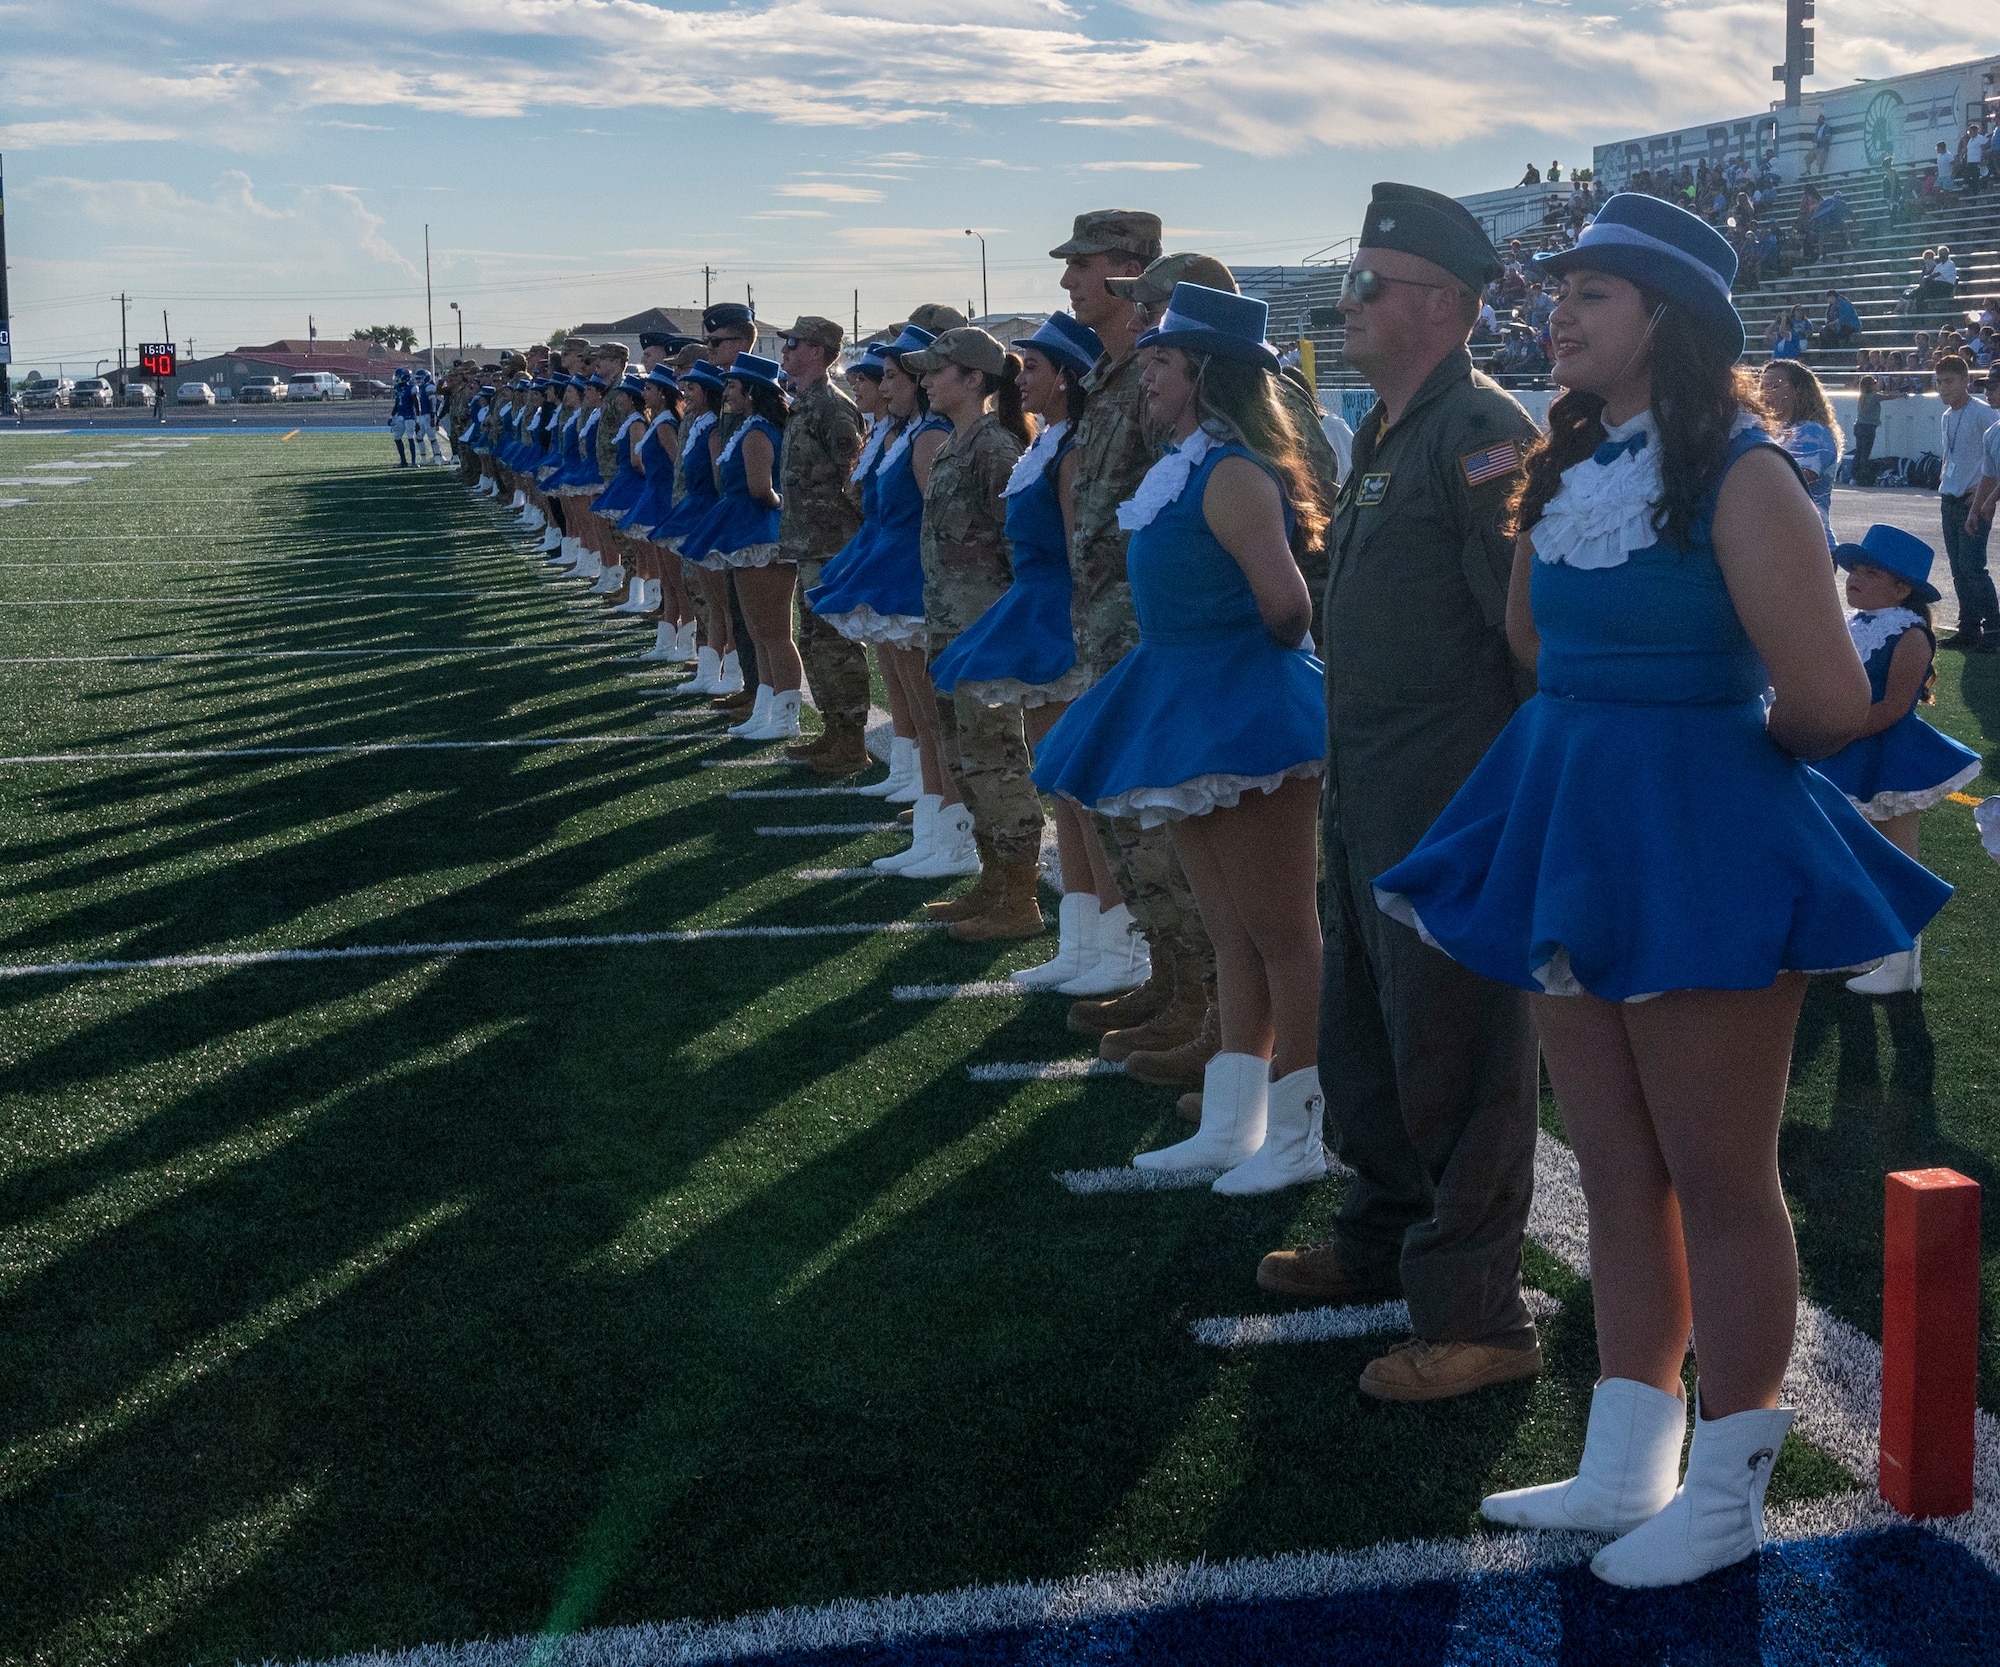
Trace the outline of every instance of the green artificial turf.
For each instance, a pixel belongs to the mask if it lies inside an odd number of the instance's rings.
[[[1050,1179],[1177,1136],[1170,1095],[1119,1079],[972,1084],[967,1063],[1083,1056],[1052,997],[897,1003],[891,986],[983,979],[1047,956],[1048,940],[993,949],[907,933],[0,979],[0,1660],[227,1664],[1140,1565],[1471,1532],[1484,1491],[1560,1475],[1576,1456],[1595,1365],[1588,1286],[1530,1246],[1530,1281],[1561,1298],[1542,1380],[1432,1407],[1382,1407],[1354,1389],[1380,1339],[1223,1353],[1194,1343],[1190,1320],[1277,1308],[1250,1281],[1261,1252],[1321,1234],[1338,1187],[1227,1201],[1205,1191],[1074,1197]],[[648,633],[607,626],[438,470],[395,472],[380,436],[215,436],[0,510],[0,601],[174,598],[166,603],[0,608],[0,659],[356,647],[525,647],[505,655],[0,663],[0,754],[587,735],[661,735],[639,746],[0,765],[0,963],[912,917],[932,888],[895,880],[799,882],[797,868],[850,866],[895,847],[894,836],[757,839],[754,826],[883,818],[877,800],[729,801],[731,788],[800,784],[802,772],[699,767],[747,751],[630,660]],[[1828,980],[1809,1003],[1784,1154],[1811,1291],[1840,1315],[1878,1330],[1882,1171],[1945,1162],[1987,1182],[1999,1147],[1993,942],[2000,883],[1961,806],[1926,819],[1927,855],[1962,890],[1928,937],[1925,992],[1870,1008]],[[2000,664],[1945,657],[1936,722],[1986,750],[2000,727]],[[112,437],[0,437],[0,468],[121,456]],[[1773,1491],[1780,1503],[1852,1485],[1824,1456],[1791,1441]],[[2000,1408],[1990,1255],[1981,1398]]]

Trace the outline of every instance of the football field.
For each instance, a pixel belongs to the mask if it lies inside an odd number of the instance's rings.
[[[1872,1004],[1818,979],[1801,1026],[1782,1155],[1805,1270],[1795,1429],[1776,1468],[1765,1557],[1674,1594],[1612,1593],[1583,1570],[1596,1541],[1483,1529],[1480,1496],[1572,1473],[1596,1368],[1580,1191],[1548,1103],[1527,1265],[1549,1361],[1541,1379],[1431,1406],[1384,1406],[1357,1393],[1360,1368],[1399,1334],[1393,1311],[1298,1311],[1252,1283],[1262,1252],[1323,1237],[1341,1181],[1248,1200],[1128,1186],[1132,1153],[1180,1137],[1172,1094],[1093,1070],[1060,997],[991,990],[1054,941],[1015,944],[956,945],[920,918],[939,885],[853,872],[901,844],[888,808],[724,735],[706,700],[674,695],[685,669],[638,663],[652,629],[612,618],[443,468],[398,470],[381,434],[0,434],[0,1452],[0,1662],[220,1667],[374,1654],[416,1667],[772,1659],[800,1662],[1990,1661],[2000,1612],[2000,876],[1962,803],[1925,817],[1925,859],[1959,891],[1925,938],[1924,991]],[[1884,1172],[1938,1164],[1986,1186],[1980,1508],[1934,1529],[1901,1527],[1873,1500]],[[2000,745],[2000,658],[1941,654],[1934,722],[1990,757]]]

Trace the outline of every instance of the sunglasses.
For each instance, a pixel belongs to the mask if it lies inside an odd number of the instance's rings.
[[[1350,269],[1344,280],[1340,300],[1343,305],[1349,302],[1365,305],[1379,300],[1390,285],[1401,285],[1432,290],[1445,290],[1447,285],[1389,277],[1370,268]]]
[[[706,344],[712,346],[733,341],[743,342],[752,339],[737,332],[725,332],[706,336]]]

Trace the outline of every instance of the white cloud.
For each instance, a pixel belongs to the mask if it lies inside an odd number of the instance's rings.
[[[831,182],[811,182],[803,184],[782,185],[774,188],[774,194],[785,198],[799,198],[846,204],[869,204],[883,201],[885,195],[882,191],[871,188],[844,185]]]
[[[24,151],[64,146],[77,146],[116,142],[172,140],[178,136],[174,128],[130,121],[121,118],[92,116],[0,124],[0,151]]]
[[[1126,171],[1162,172],[1179,172],[1199,170],[1203,164],[1187,161],[1131,160],[1127,161],[1102,161],[1079,164],[1084,171],[1103,172]]]

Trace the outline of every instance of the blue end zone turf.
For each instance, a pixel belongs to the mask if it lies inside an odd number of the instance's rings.
[[[1548,1664],[1552,1667],[1684,1667],[1745,1663],[1776,1667],[1845,1663],[1922,1667],[1993,1662],[2000,1653],[2000,1580],[1961,1547],[1918,1528],[1897,1529],[1769,1546],[1760,1559],[1680,1589],[1630,1593],[1605,1586],[1581,1566],[1523,1575],[1493,1575],[1304,1599],[1205,1605],[945,1639],[911,1639],[757,1656],[758,1667],[997,1667],[1001,1664],[1139,1663],[1170,1667],[1387,1667],[1391,1664]]]

